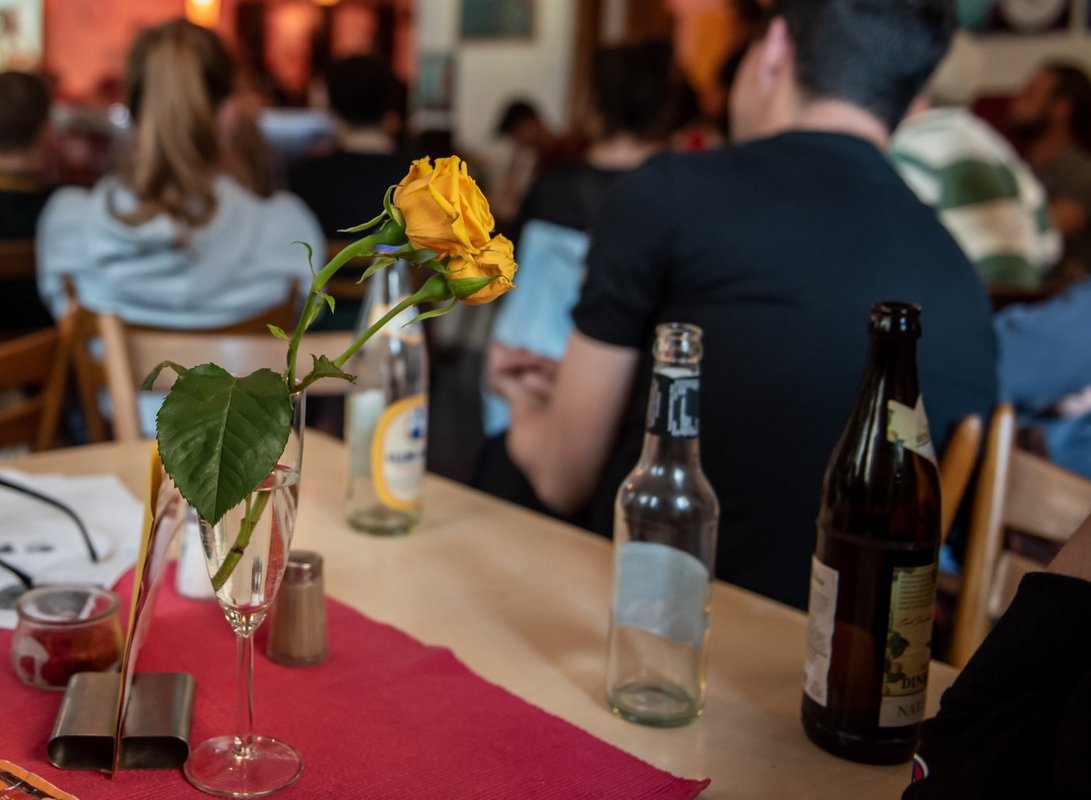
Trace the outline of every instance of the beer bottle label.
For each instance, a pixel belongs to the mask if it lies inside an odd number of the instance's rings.
[[[804,671],[804,693],[823,708],[827,705],[828,676],[831,661],[839,575],[838,571],[820,561],[817,556],[812,556],[812,570],[808,608],[808,630]]]
[[[614,623],[619,627],[631,627],[648,631],[658,636],[699,648],[704,639],[707,622],[707,607],[710,578],[709,570],[698,558],[680,549],[656,542],[628,541],[617,550],[615,569]]]
[[[696,438],[698,434],[698,400],[699,378],[689,371],[678,370],[678,375],[665,370],[653,372],[647,416],[647,432],[658,436],[670,438]]]
[[[425,467],[425,454],[427,431],[427,407],[425,394],[418,394],[395,402],[384,410],[377,423],[371,445],[371,475],[378,498],[385,507],[400,511],[416,510],[419,502]]]
[[[880,706],[879,727],[902,727],[920,722],[924,714],[927,681],[931,652],[930,648],[935,596],[936,563],[927,566],[909,567],[895,567],[892,576],[889,619],[884,666],[883,695]]]
[[[921,456],[936,466],[937,461],[924,407],[922,396],[918,395],[915,407],[910,407],[895,400],[887,400],[887,440],[893,443],[900,443],[907,449]]]

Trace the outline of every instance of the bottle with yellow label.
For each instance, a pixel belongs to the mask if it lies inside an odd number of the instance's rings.
[[[422,324],[411,321],[418,313],[412,306],[379,330],[358,352],[345,368],[358,379],[346,399],[346,441],[350,455],[350,479],[348,489],[347,520],[354,529],[377,535],[404,535],[418,522],[425,465],[428,415],[427,360]],[[407,264],[401,260],[370,277],[368,294],[357,328],[361,333],[412,292]]]
[[[916,349],[921,330],[919,306],[886,301],[872,307],[870,357],[856,403],[827,469],[817,522],[817,541],[812,567],[802,707],[804,730],[815,743],[838,756],[869,763],[895,763],[908,760],[913,754],[924,709],[931,649],[940,509],[938,473],[918,381]]]

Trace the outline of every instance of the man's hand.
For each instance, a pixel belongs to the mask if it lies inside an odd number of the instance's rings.
[[[503,397],[512,405],[522,402],[524,393],[529,393],[543,402],[547,402],[552,395],[556,380],[558,365],[557,361],[522,348],[512,348],[498,342],[492,342],[489,347],[486,366],[486,381],[488,389]]]
[[[539,498],[553,510],[567,515],[579,511],[593,495],[614,441],[632,386],[638,362],[638,351],[593,340],[576,331],[570,337],[564,359],[559,365],[548,366],[517,351],[500,352],[493,387],[510,402],[511,421],[506,440],[509,455],[528,478]]]

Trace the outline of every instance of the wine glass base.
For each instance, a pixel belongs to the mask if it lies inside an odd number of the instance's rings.
[[[263,797],[291,785],[300,777],[303,767],[301,756],[292,746],[272,738],[253,735],[244,746],[239,737],[225,735],[206,740],[191,751],[184,767],[185,776],[195,787],[210,794],[233,798],[254,798]]]

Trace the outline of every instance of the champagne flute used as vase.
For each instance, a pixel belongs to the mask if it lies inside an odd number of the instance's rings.
[[[210,738],[193,749],[185,765],[186,778],[200,790],[225,797],[250,798],[265,796],[294,783],[302,772],[302,758],[291,745],[253,732],[253,636],[274,600],[285,571],[295,521],[302,454],[303,395],[292,398],[295,405],[292,432],[275,469],[257,490],[214,525],[200,520],[202,548],[209,574],[215,586],[217,574],[229,574],[215,594],[237,638],[238,664],[236,732]],[[249,538],[239,555],[240,538],[245,539],[248,531]]]

